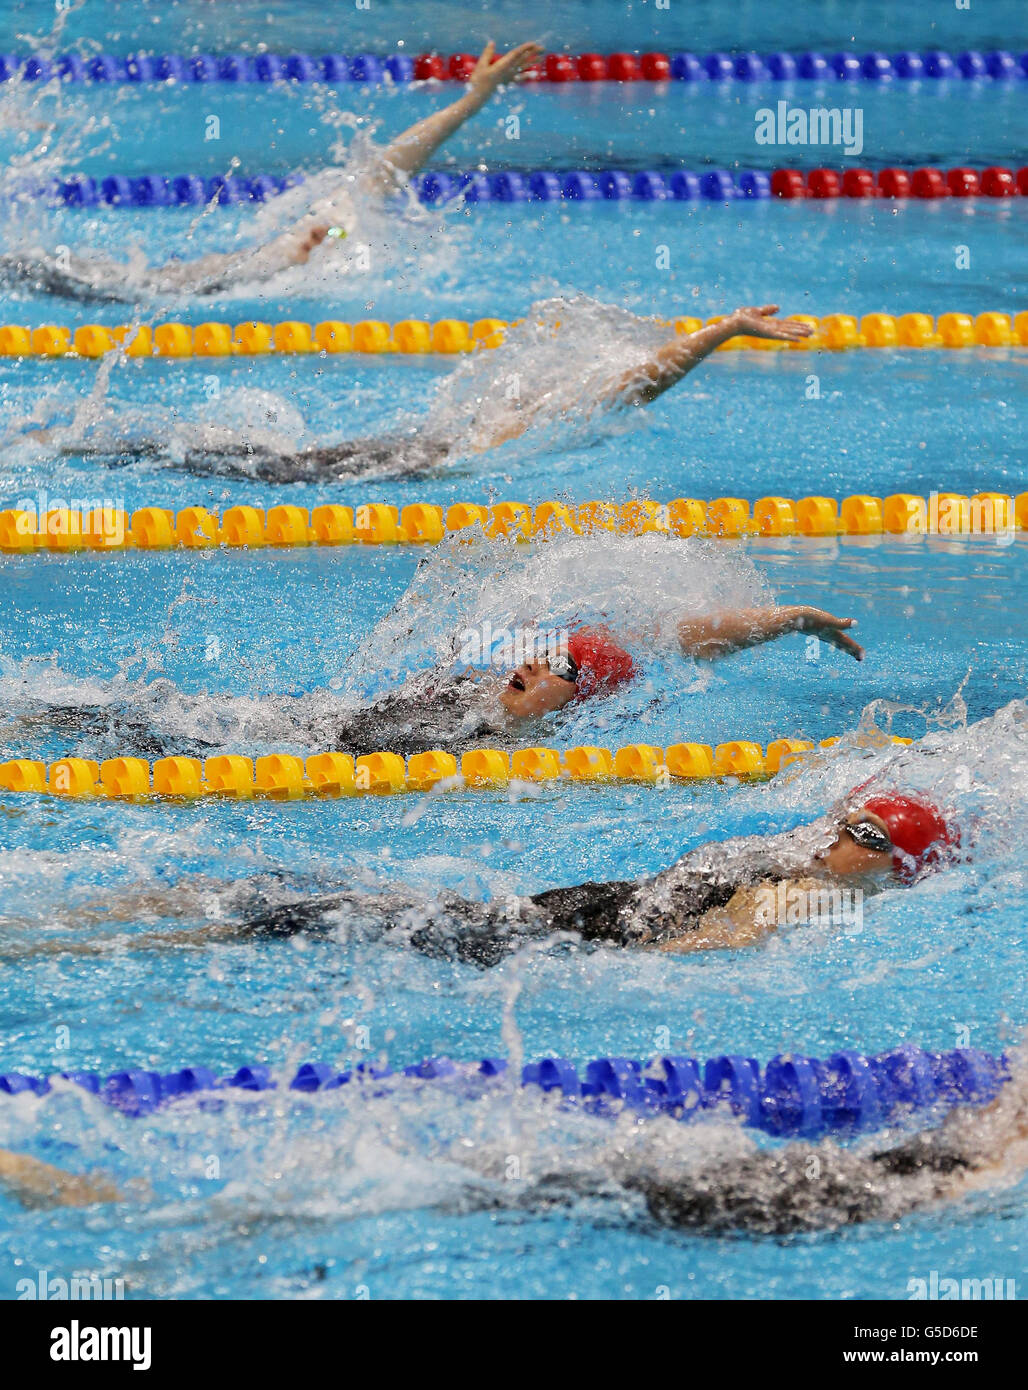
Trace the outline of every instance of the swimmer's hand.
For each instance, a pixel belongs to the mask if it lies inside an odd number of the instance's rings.
[[[855,620],[851,618],[838,618],[824,610],[808,606],[795,605],[788,610],[792,618],[794,630],[809,633],[847,653],[858,661],[862,661],[865,654],[864,649],[848,636],[845,630],[855,625]]]
[[[532,41],[521,44],[497,58],[494,41],[490,40],[486,45],[468,80],[470,92],[483,104],[501,86],[514,80],[527,67],[535,63],[543,56],[544,50],[539,43]]]
[[[765,306],[740,308],[727,317],[727,325],[732,327],[737,334],[767,339],[786,341],[798,341],[812,335],[812,326],[790,319],[774,319],[779,309],[778,305],[770,304]]]

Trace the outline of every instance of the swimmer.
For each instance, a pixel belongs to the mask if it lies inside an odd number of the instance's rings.
[[[664,871],[638,881],[590,882],[499,901],[475,902],[445,891],[430,899],[395,890],[375,894],[348,889],[290,900],[279,885],[231,884],[219,896],[212,882],[178,884],[173,891],[149,888],[119,903],[111,896],[94,908],[75,907],[74,925],[151,917],[222,917],[203,926],[166,929],[117,939],[138,949],[163,949],[245,939],[284,939],[303,934],[402,932],[413,948],[426,955],[489,968],[528,943],[570,937],[586,944],[681,954],[752,947],[790,921],[793,905],[803,903],[802,919],[839,925],[842,889],[858,886],[864,894],[909,883],[949,862],[960,843],[959,830],[927,799],[891,789],[872,794],[860,787],[826,818],[780,837],[707,844],[688,853]],[[103,942],[50,939],[20,949],[0,948],[0,955],[102,954]]]
[[[524,662],[506,676],[471,671],[442,681],[435,672],[414,679],[413,686],[387,695],[332,732],[344,751],[372,752],[385,746],[405,755],[434,746],[458,750],[473,746],[484,737],[507,738],[524,735],[525,727],[576,702],[606,697],[637,676],[637,666],[630,653],[602,626],[583,625],[573,630],[557,651]],[[861,661],[865,652],[847,632],[856,622],[810,606],[790,605],[778,607],[727,611],[681,619],[676,627],[679,647],[685,657],[710,661],[798,632],[810,634]]]
[[[99,706],[49,706],[14,718],[5,731],[6,742],[37,726],[100,739],[120,748],[130,741],[139,755],[162,756],[167,753],[201,755],[236,738],[301,742],[310,751],[343,751],[360,757],[386,747],[404,756],[432,748],[458,752],[480,745],[482,739],[522,737],[533,722],[577,702],[605,698],[637,676],[636,661],[606,627],[580,625],[556,651],[522,663],[506,675],[470,670],[458,674],[424,671],[366,707],[339,714],[325,708],[323,693],[272,704],[253,726],[231,728],[215,697],[187,697],[161,681],[146,688],[147,697],[159,718],[161,705],[167,702],[178,724],[188,709],[220,726],[209,739],[163,736],[149,720]],[[849,634],[855,622],[804,604],[726,611],[681,619],[677,625],[678,646],[686,657],[709,661],[795,633],[812,635],[860,661],[865,653]]]
[[[123,1195],[111,1181],[102,1177],[83,1177],[29,1156],[0,1148],[0,1187],[25,1206],[69,1206],[80,1207],[123,1200]]]
[[[491,40],[482,52],[459,99],[413,125],[387,146],[374,170],[362,178],[349,181],[318,201],[291,228],[262,244],[232,252],[208,254],[192,260],[173,260],[163,265],[140,270],[101,257],[66,254],[61,262],[40,251],[0,254],[0,280],[30,282],[37,291],[80,299],[131,302],[142,296],[167,294],[209,295],[221,292],[236,282],[261,282],[292,266],[305,265],[313,251],[332,234],[344,235],[354,221],[353,192],[366,198],[380,198],[398,189],[405,179],[418,172],[441,145],[488,102],[496,91],[541,57],[544,49],[535,42],[523,43],[498,58]]]
[[[894,792],[859,799],[817,828],[814,845],[804,834],[778,837],[778,844],[759,846],[739,842],[699,847],[656,875],[639,881],[589,882],[497,903],[473,903],[450,895],[429,908],[429,920],[414,927],[409,943],[421,952],[490,967],[527,941],[569,934],[586,943],[685,954],[714,950],[735,950],[756,944],[778,928],[779,905],[803,899],[814,911],[832,917],[831,888],[857,884],[867,892],[914,881],[922,872],[938,867],[959,843],[959,833],[933,804],[921,798]],[[352,893],[280,905],[241,924],[242,935],[286,937],[305,931],[330,929],[342,910],[354,907]],[[416,919],[416,910],[407,909],[407,921]],[[395,922],[395,900],[389,910]]]
[[[454,441],[417,427],[407,432],[353,439],[285,454],[245,441],[189,449],[172,466],[196,475],[246,477],[268,483],[319,482],[350,480],[362,477],[417,477],[430,475],[456,451]],[[738,335],[795,343],[811,335],[811,327],[797,320],[776,318],[779,306],[769,305],[738,309],[720,321],[690,334],[675,334],[647,360],[602,382],[591,401],[577,398],[555,413],[559,419],[596,410],[638,409],[649,404],[676,385],[725,342]],[[512,404],[502,423],[470,450],[478,453],[521,437],[547,409],[553,419],[555,403],[548,397],[522,405]],[[157,438],[107,445],[100,449],[84,450],[81,442],[61,452],[122,460],[166,456],[166,446]],[[29,434],[43,444],[52,442],[51,431],[37,429]]]
[[[984,1189],[1008,1185],[1028,1170],[1028,1102],[1024,1072],[1015,1072],[989,1107],[966,1105],[952,1110],[938,1129],[920,1132],[891,1147],[858,1154],[827,1140],[817,1144],[796,1142],[774,1151],[757,1149],[743,1158],[721,1158],[713,1171],[694,1168],[672,1176],[626,1164],[618,1178],[624,1187],[642,1193],[651,1216],[663,1224],[715,1234],[740,1231],[772,1235],[835,1229],[869,1221],[894,1222],[909,1213],[947,1201],[958,1201]]]

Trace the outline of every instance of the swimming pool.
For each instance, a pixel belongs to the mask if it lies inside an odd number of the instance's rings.
[[[809,603],[858,618],[864,663],[796,638],[707,667],[658,642],[637,650],[641,678],[596,709],[585,702],[546,717],[531,741],[555,747],[844,737],[794,772],[765,783],[549,784],[451,794],[175,804],[3,796],[2,1070],[33,1074],[267,1064],[281,1077],[305,1061],[402,1066],[425,1058],[819,1054],[898,1048],[1010,1050],[1022,1039],[1027,999],[1024,852],[1028,548],[1016,537],[723,540],[597,535],[519,546],[500,540],[442,546],[0,556],[0,704],[5,759],[174,752],[310,752],[335,713],[375,698],[445,652],[454,630],[604,612],[632,627],[708,601]],[[81,305],[12,284],[0,294],[0,320],[27,325],[87,323],[561,317],[560,357],[528,337],[459,360],[360,354],[92,361],[1,357],[3,508],[98,498],[118,508],[343,503],[570,501],[1028,490],[1023,348],[722,354],[638,418],[555,419],[488,454],[471,453],[468,405],[512,375],[569,389],[623,342],[660,339],[649,316],[711,315],[772,298],[800,313],[1019,312],[1025,199],[576,203],[410,206],[363,222],[370,268],[328,259],[208,301]],[[285,1090],[188,1100],[133,1118],[72,1087],[1,1098],[0,1145],[74,1169],[98,1167],[151,1189],[133,1209],[30,1212],[0,1194],[0,1292],[11,1298],[25,1272],[83,1269],[124,1279],[130,1297],[525,1298],[907,1298],[909,1280],[933,1270],[1018,1276],[1027,1232],[1024,1180],[903,1221],[772,1241],[672,1233],[648,1221],[638,1198],[595,1182],[627,1155],[670,1164],[739,1154],[752,1139],[723,1114],[693,1128],[665,1118],[593,1115],[502,1086],[476,1100],[408,1078],[381,1095],[371,1085],[309,1096]],[[232,884],[311,892],[340,882],[493,899],[573,882],[640,877],[709,841],[793,829],[881,768],[954,803],[975,834],[972,861],[874,901],[859,928],[785,930],[760,949],[698,956],[528,949],[486,972],[373,934],[146,950],[140,940],[181,924],[155,901],[106,920],[103,904],[202,880],[185,922],[218,921]],[[50,208],[42,198],[7,199],[13,175],[201,174],[310,172],[341,158],[339,110],[373,116],[390,135],[441,98],[418,89],[74,87],[29,92],[0,87],[7,122],[2,249],[74,243],[115,253],[135,241],[150,259],[222,246],[255,215],[279,227],[294,195],[259,208]],[[521,92],[518,153],[486,114],[454,138],[438,168],[776,167],[793,162],[753,144],[753,109],[778,93],[730,84],[705,90],[602,85]],[[867,165],[1023,163],[1024,83],[862,86]],[[199,477],[181,463],[215,429],[290,445],[377,433],[426,418],[458,439],[454,456],[430,474],[274,486],[245,476]],[[647,7],[632,7],[633,48],[851,48],[852,7],[795,6],[786,17],[746,4],[729,16],[704,6],[690,34],[665,33]],[[226,19],[175,5],[133,7],[116,39],[93,31],[89,9],[69,16],[60,51],[85,37],[116,51],[232,52],[247,45]],[[922,26],[869,3],[856,47],[1025,48],[1012,4]],[[450,15],[382,5],[360,37],[368,51],[467,45]],[[563,43],[607,51],[627,41],[605,7],[580,5]],[[532,1205],[533,1182],[553,1171],[592,1177],[590,1193],[561,1207]],[[284,6],[268,46],[303,47],[310,7]],[[0,36],[5,52],[48,25],[28,5]],[[52,103],[53,146],[27,159]],[[124,445],[156,436],[164,455],[131,457]],[[220,117],[221,140],[201,139],[207,115]],[[802,167],[843,162],[805,150]]]

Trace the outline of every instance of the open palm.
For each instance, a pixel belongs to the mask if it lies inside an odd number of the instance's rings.
[[[533,41],[522,43],[496,59],[495,42],[489,40],[470,75],[469,84],[476,93],[488,96],[504,84],[513,80],[527,67],[538,61],[544,51],[541,45]]]
[[[778,319],[773,316],[778,313],[779,306],[772,304],[763,306],[737,309],[731,317],[733,326],[737,326],[740,333],[761,338],[788,341],[797,341],[810,336],[813,330],[809,325],[792,319]]]

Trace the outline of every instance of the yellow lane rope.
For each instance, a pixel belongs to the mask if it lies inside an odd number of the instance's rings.
[[[219,514],[197,505],[175,511],[148,505],[131,512],[95,503],[51,507],[43,513],[13,509],[0,511],[0,552],[28,555],[44,550],[61,552],[189,549],[372,545],[435,545],[453,533],[480,531],[491,537],[506,536],[522,541],[597,532],[631,535],[652,533],[723,538],[768,537],[870,537],[883,535],[956,537],[983,536],[1011,538],[1016,531],[1028,531],[1028,495],[987,492],[972,495],[935,491],[927,496],[902,493],[885,496],[855,495],[840,500],[816,496],[793,499],[773,495],[753,502],[728,496],[711,500],[680,498],[665,504],[645,499],[622,504],[590,501],[575,505],[549,500],[534,506],[520,502],[450,504],[413,503],[400,508],[383,502],[358,505],[323,504],[310,510],[288,503],[266,510],[246,505],[233,506]]]
[[[235,799],[258,797],[283,800],[352,795],[481,788],[502,788],[518,782],[660,783],[728,778],[744,781],[772,778],[797,758],[839,743],[836,737],[818,743],[781,737],[764,747],[758,742],[740,739],[713,746],[694,742],[680,742],[665,748],[642,744],[627,745],[612,751],[599,746],[578,746],[562,751],[546,747],[468,750],[460,757],[439,749],[404,757],[386,750],[355,758],[341,752],[324,752],[307,758],[279,753],[253,759],[239,754],[216,755],[203,760],[187,757],[166,757],[153,762],[130,756],[97,761],[69,756],[50,763],[20,758],[0,764],[0,790],[17,793],[125,799],[221,797]],[[910,744],[911,739],[881,736],[893,744]]]
[[[511,321],[485,317],[473,322],[456,319],[348,322],[328,320],[313,324],[300,321],[188,324],[173,322],[133,327],[96,325],[0,326],[0,357],[95,358],[119,349],[129,356],[175,358],[337,353],[454,354],[499,346]],[[975,315],[948,311],[937,318],[925,313],[852,315],[836,313],[821,317],[800,314],[790,316],[815,330],[810,338],[789,343],[737,335],[718,350],[842,350],[860,348],[1004,348],[1028,346],[1028,311],[1011,314],[993,311]],[[665,321],[679,333],[693,333],[707,324],[720,323],[722,315],[707,319],[680,317]]]

